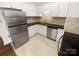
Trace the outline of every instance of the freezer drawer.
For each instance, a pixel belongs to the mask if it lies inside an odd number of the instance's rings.
[[[25,17],[26,16],[25,12],[24,12],[20,10],[15,10],[9,9],[5,9],[4,12],[5,17]]]
[[[52,39],[55,40],[56,40],[57,33],[57,29],[49,28],[47,30],[47,37]]]
[[[8,26],[12,26],[20,24],[24,24],[28,22],[27,21],[26,18],[22,17],[15,17],[11,18],[6,18],[5,21],[7,22]]]
[[[9,28],[12,38],[14,47],[17,48],[19,47],[28,41],[28,31],[26,25],[19,25],[21,26],[17,26]]]

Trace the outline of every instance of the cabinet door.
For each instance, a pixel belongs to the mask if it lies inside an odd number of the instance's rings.
[[[47,26],[39,25],[35,25],[28,27],[28,31],[29,37],[30,37],[36,34],[37,33],[41,34],[42,35],[47,36]]]
[[[42,16],[41,13],[41,12],[45,11],[49,11],[49,15],[53,16],[57,16],[57,6],[58,4],[54,2],[52,3],[46,3],[39,6],[38,7],[38,13],[37,11],[38,15]]]
[[[64,29],[58,29],[57,38],[56,36],[56,41],[59,41],[60,37],[64,34]]]
[[[69,2],[69,7],[67,17],[79,17],[79,2],[71,2],[70,4]]]
[[[37,25],[37,33],[41,34],[42,32],[41,25]]]
[[[58,4],[57,2],[53,2],[55,3],[51,3],[50,10],[50,15],[56,17],[57,16]]]
[[[31,25],[29,28],[28,26],[28,34],[30,38],[33,34],[33,29]]]
[[[0,2],[0,7],[6,7],[11,8],[10,2]]]
[[[30,37],[36,34],[37,32],[37,31],[36,27],[37,29],[36,25],[34,25],[29,27],[28,28],[28,33],[29,37]]]
[[[25,10],[26,16],[36,16],[36,6],[28,3],[24,3],[22,7],[23,9],[24,12]]]
[[[33,25],[33,34],[34,36],[37,32],[37,25]]]
[[[60,17],[66,17],[67,16],[68,6],[68,2],[59,2],[58,5],[58,11],[57,16]]]
[[[12,7],[12,8],[21,9],[22,9],[22,4],[24,3],[20,2],[12,2],[10,3]]]
[[[47,36],[47,26],[41,26],[41,34],[45,36]]]

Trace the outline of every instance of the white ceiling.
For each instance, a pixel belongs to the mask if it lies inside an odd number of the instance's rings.
[[[50,3],[54,3],[52,2],[25,2],[28,3],[35,5],[40,5]]]

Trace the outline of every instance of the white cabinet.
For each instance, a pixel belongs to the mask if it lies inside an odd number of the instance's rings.
[[[40,16],[41,16],[41,12],[44,11],[49,11],[49,14],[52,16],[56,16],[57,14],[57,3],[53,2],[54,3],[46,3],[39,6],[38,5],[37,15]]]
[[[36,34],[37,33],[36,29],[37,31],[36,26],[37,25],[32,25],[34,26],[29,26],[28,29],[28,33],[29,37],[30,37]]]
[[[47,26],[39,25],[37,25],[37,33],[41,34],[42,35],[47,36]]]
[[[54,17],[66,17],[67,15],[68,8],[69,4],[68,2],[54,2],[52,3],[46,3],[39,6],[38,5],[37,11],[37,15],[40,16],[41,16],[41,12],[44,11],[49,11],[49,15],[53,16]]]
[[[41,28],[42,32],[41,33],[42,35],[47,36],[47,26],[43,26],[42,24]]]
[[[37,24],[37,33],[42,34],[42,32],[41,25]]]
[[[58,29],[57,37],[56,38],[57,43],[61,37],[64,33],[64,29]]]
[[[56,17],[57,16],[58,4],[59,3],[53,3],[52,5],[51,3],[50,11],[50,15]]]
[[[30,37],[36,34],[37,33],[38,33],[42,35],[47,36],[47,26],[40,25],[36,24],[38,25],[29,26],[28,29],[28,33],[29,37]]]
[[[0,2],[0,7],[6,7],[11,8],[11,6],[9,2]]]
[[[58,9],[57,16],[60,17],[66,17],[67,16],[68,6],[69,3],[67,2],[59,2],[58,5]]]
[[[10,2],[11,7],[17,9],[22,9],[22,4],[24,3],[20,2]]]
[[[25,11],[27,17],[28,16],[36,16],[36,6],[32,4],[26,3],[24,3],[22,7],[23,11]]]
[[[29,27],[28,28],[28,34],[30,38],[33,34],[33,31],[31,26]]]
[[[30,3],[18,2],[11,2],[10,1],[9,6],[11,6],[11,8],[19,9],[23,10],[26,14],[26,16],[36,16],[36,6]],[[7,4],[6,2],[5,4]]]
[[[79,2],[71,2],[70,4],[69,2],[69,7],[67,17],[79,17]]]

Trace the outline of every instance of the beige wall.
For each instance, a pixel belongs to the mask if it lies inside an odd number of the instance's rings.
[[[69,17],[66,19],[65,26],[65,31],[76,34],[79,34],[79,17],[71,17],[73,18]]]

